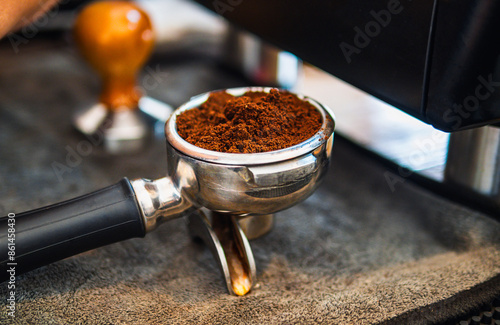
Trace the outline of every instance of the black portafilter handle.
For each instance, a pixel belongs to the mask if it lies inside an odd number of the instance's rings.
[[[145,233],[144,221],[133,190],[129,180],[125,178],[116,184],[89,194],[84,195],[73,199],[16,215],[13,214],[0,218],[0,282],[7,280],[12,274],[11,269],[17,275],[88,250],[135,237],[144,237]]]

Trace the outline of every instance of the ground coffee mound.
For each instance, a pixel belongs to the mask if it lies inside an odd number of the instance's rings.
[[[273,89],[269,93],[263,92],[246,92],[243,96],[236,97],[223,91],[212,93],[206,101],[198,107],[183,112],[177,118],[177,130],[180,136],[190,143],[202,148],[214,151],[233,153],[254,153],[271,151],[286,148],[302,142],[308,139],[318,132],[322,124],[322,116],[313,105],[300,99],[290,92]]]

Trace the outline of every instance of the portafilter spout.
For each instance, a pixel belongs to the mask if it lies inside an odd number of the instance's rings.
[[[125,178],[113,186],[73,199],[46,207],[18,214],[13,218],[5,217],[0,219],[0,256],[2,269],[16,265],[16,275],[88,250],[134,237],[142,237],[162,223],[168,220],[189,215],[202,208],[209,209],[221,216],[239,217],[271,214],[292,206],[308,197],[316,188],[328,168],[333,141],[334,119],[329,109],[310,98],[298,95],[304,100],[310,102],[322,115],[322,126],[314,136],[303,142],[288,148],[269,152],[250,154],[224,153],[206,150],[192,145],[180,137],[176,128],[176,118],[181,112],[200,106],[211,93],[206,93],[195,97],[175,111],[166,123],[167,163],[167,177],[156,180],[137,179],[130,182]],[[225,91],[237,97],[248,91],[260,91],[269,92],[271,88],[234,88]],[[9,254],[9,229],[15,229],[15,256]],[[7,280],[8,272],[1,272],[0,281]],[[220,229],[227,228],[222,220]],[[242,231],[236,229],[236,237]]]

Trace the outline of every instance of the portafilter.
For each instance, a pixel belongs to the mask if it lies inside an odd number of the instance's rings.
[[[210,92],[195,97],[178,108],[171,116],[165,126],[167,154],[167,176],[156,180],[139,179],[130,181],[126,178],[112,186],[60,203],[18,214],[14,218],[4,217],[0,219],[0,254],[2,269],[0,280],[7,281],[8,273],[4,271],[11,265],[15,265],[16,275],[76,254],[102,246],[135,237],[143,237],[164,222],[176,218],[188,216],[192,232],[207,241],[218,259],[226,280],[229,291],[234,294],[244,294],[250,290],[255,276],[255,266],[245,234],[237,221],[249,216],[257,219],[290,207],[307,198],[316,188],[327,170],[330,161],[334,130],[334,118],[328,108],[309,97],[296,95],[314,106],[322,115],[322,124],[320,130],[306,141],[284,149],[260,153],[224,153],[203,149],[186,142],[177,132],[176,117],[183,112],[199,106],[209,98]],[[231,94],[239,97],[248,91],[260,91],[269,92],[271,88],[244,87],[225,90]],[[8,236],[10,227],[15,229],[15,256],[9,254],[13,236]],[[213,210],[212,223],[202,214],[202,210]]]

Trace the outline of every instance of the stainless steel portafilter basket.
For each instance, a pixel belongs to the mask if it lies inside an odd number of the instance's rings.
[[[174,218],[187,216],[192,234],[203,239],[212,250],[221,267],[230,293],[243,295],[250,290],[255,278],[255,265],[247,238],[263,232],[270,225],[269,218],[270,214],[290,207],[307,198],[316,188],[328,168],[333,141],[334,127],[333,114],[324,106],[309,97],[297,95],[312,104],[321,114],[323,121],[321,128],[313,137],[301,143],[285,149],[262,153],[248,154],[224,153],[206,150],[195,146],[182,139],[177,132],[176,117],[184,111],[198,107],[207,99],[210,92],[195,97],[175,111],[166,123],[167,165],[167,176],[157,180],[138,179],[130,182],[125,178],[113,186],[67,201],[43,208],[19,214],[15,217],[16,241],[16,256],[14,260],[8,258],[8,231],[10,219],[6,217],[0,219],[0,255],[2,267],[15,263],[18,274],[82,252],[119,241],[135,237],[142,237],[162,223]],[[260,91],[269,92],[270,88],[234,88],[225,91],[239,97],[247,91]],[[208,210],[212,212],[211,220],[202,213]],[[2,272],[1,281],[6,280],[7,272]]]

